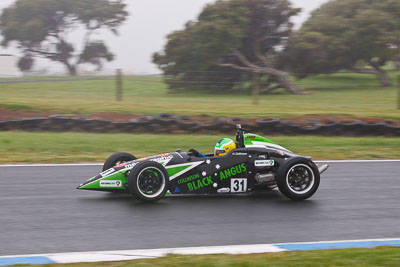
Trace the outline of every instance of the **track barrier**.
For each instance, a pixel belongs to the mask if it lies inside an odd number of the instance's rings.
[[[0,121],[0,131],[11,131],[15,130],[30,131],[69,132],[115,133],[160,133],[183,134],[210,134],[223,133],[228,134],[234,132],[236,128],[236,124],[241,124],[243,128],[251,132],[272,135],[310,135],[333,136],[400,136],[400,127],[397,121],[385,120],[378,123],[369,123],[356,119],[347,119],[340,121],[333,120],[325,123],[310,121],[305,125],[299,125],[287,120],[283,120],[276,118],[262,118],[255,120],[248,120],[236,117],[228,118],[211,117],[206,119],[187,116],[176,116],[165,113],[152,116],[144,116],[136,117],[126,122],[115,122],[107,120],[91,119],[76,117],[68,117],[56,115],[48,117],[42,117],[16,120]]]

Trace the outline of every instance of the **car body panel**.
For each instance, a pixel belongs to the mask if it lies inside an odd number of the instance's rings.
[[[185,193],[196,194],[242,193],[250,191],[254,188],[254,175],[258,172],[268,172],[268,169],[277,168],[281,159],[275,158],[269,156],[277,151],[264,147],[258,147],[252,148],[237,149],[221,157],[197,157],[185,152],[175,152],[162,154],[130,161],[116,166],[105,171],[81,184],[77,189],[94,190],[116,192],[123,192],[127,191],[128,185],[127,177],[129,173],[139,162],[146,161],[154,161],[163,165],[166,169],[169,176],[169,191],[173,194]],[[235,187],[239,182],[240,188]]]

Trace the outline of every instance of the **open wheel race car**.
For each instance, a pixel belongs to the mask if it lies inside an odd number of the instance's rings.
[[[177,151],[139,159],[129,153],[119,152],[112,155],[105,161],[102,172],[79,185],[77,189],[104,191],[113,192],[130,193],[138,200],[146,202],[157,201],[164,197],[168,190],[172,194],[224,194],[245,193],[257,190],[270,190],[277,186],[282,194],[293,200],[304,200],[312,196],[318,189],[320,182],[320,176],[328,167],[327,163],[319,167],[308,157],[297,155],[265,138],[255,134],[247,133],[238,125],[236,136],[236,148],[225,155],[217,157],[212,154],[204,155],[192,149],[188,152]]]

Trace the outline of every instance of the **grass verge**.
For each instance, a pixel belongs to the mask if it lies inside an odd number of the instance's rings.
[[[73,267],[88,266],[118,267],[135,266],[184,266],[193,267],[198,266],[221,267],[229,266],[236,267],[258,266],[291,267],[307,266],[309,267],[324,266],[357,266],[359,267],[368,266],[372,267],[377,266],[400,266],[400,247],[376,247],[378,248],[366,249],[326,250],[302,251],[259,254],[237,255],[170,255],[166,257],[151,259],[117,262],[89,263],[67,264],[47,265],[59,267],[69,266]]]
[[[179,147],[184,151],[193,148],[205,153],[212,152],[215,144],[221,137],[216,135],[164,135],[142,134],[105,134],[83,133],[40,133],[18,132],[0,132],[0,163],[61,163],[84,162],[103,162],[110,154],[120,151],[130,152],[139,157],[174,151]],[[272,140],[301,155],[309,155],[316,159],[363,159],[386,158],[400,158],[400,138],[372,137],[363,137],[359,138],[343,137],[297,136],[274,136]]]
[[[374,76],[349,73],[337,73],[337,74],[313,76],[298,82],[300,86],[310,93],[305,95],[290,95],[282,91],[278,91],[259,97],[259,105],[252,105],[251,93],[209,94],[191,92],[191,93],[168,94],[166,85],[161,77],[147,77],[127,76],[124,80],[124,102],[115,102],[115,81],[110,77],[103,80],[16,83],[0,84],[0,106],[7,109],[44,111],[71,114],[88,114],[100,112],[119,112],[133,114],[152,114],[168,112],[179,115],[186,115],[235,116],[251,118],[266,117],[291,117],[310,114],[345,115],[368,117],[376,117],[400,120],[400,114],[396,108],[396,93],[397,89],[395,86],[383,88]],[[400,72],[389,72],[391,80],[395,81]]]

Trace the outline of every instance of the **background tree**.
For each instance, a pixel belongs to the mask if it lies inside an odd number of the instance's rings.
[[[397,52],[395,46],[400,33],[400,0],[382,0],[378,1],[368,0],[334,0],[323,5],[312,13],[311,17],[304,24],[300,30],[293,34],[285,53],[281,60],[281,65],[287,66],[301,78],[311,74],[330,73],[345,69],[356,72],[376,75],[380,80],[383,86],[390,86],[391,82],[382,67],[390,60],[394,59]]]
[[[94,64],[100,70],[105,60],[111,61],[114,57],[102,40],[93,40],[93,34],[102,29],[108,29],[117,35],[117,29],[125,20],[128,14],[125,10],[125,4],[120,0],[33,0],[17,0],[13,5],[5,9],[0,18],[0,29],[3,39],[1,45],[6,47],[12,43],[16,43],[18,48],[22,51],[23,55],[18,65],[24,70],[27,70],[33,66],[33,56],[40,56],[63,64],[71,75],[76,75],[78,66],[84,63]],[[80,48],[71,43],[68,39],[70,32],[78,28],[83,28],[85,32],[82,43]]]
[[[292,82],[287,73],[275,68],[275,60],[281,49],[285,45],[292,28],[291,18],[301,10],[293,8],[288,0],[220,0],[215,3],[206,6],[195,22],[191,21],[186,24],[184,30],[174,32],[168,36],[168,41],[163,51],[153,55],[153,60],[163,71],[167,81],[172,91],[190,89],[222,91],[242,89],[246,90],[251,87],[251,83],[261,83],[262,91],[266,92],[279,88],[283,88],[291,93],[302,93],[303,91]]]
[[[19,59],[17,65],[20,70],[24,72],[27,71],[31,70],[33,66],[34,62],[33,58],[28,54],[25,55]]]

